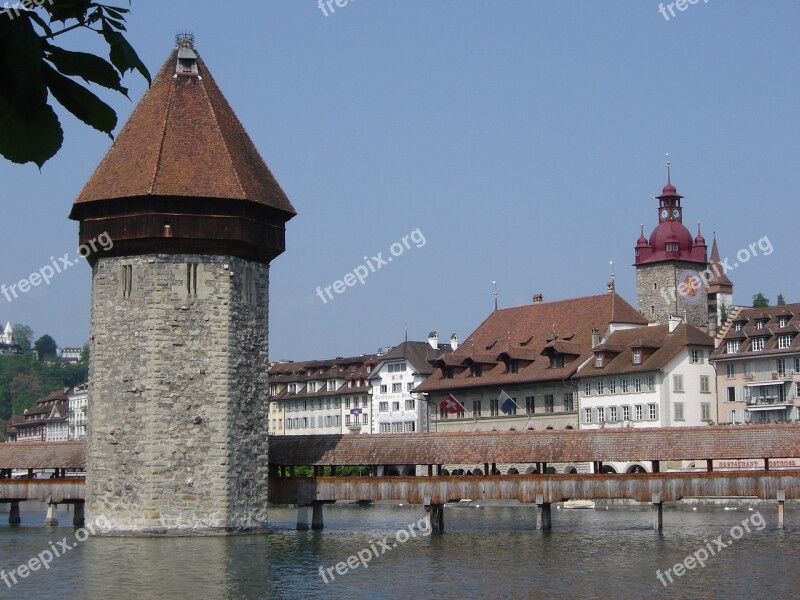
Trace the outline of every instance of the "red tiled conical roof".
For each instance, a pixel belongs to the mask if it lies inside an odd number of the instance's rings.
[[[294,215],[295,209],[277,182],[200,57],[191,49],[196,57],[196,68],[189,72],[177,69],[179,48],[175,48],[160,70],[112,146],[76,200],[73,209],[73,219],[79,207],[92,202],[113,199],[149,196],[213,198],[251,201]]]

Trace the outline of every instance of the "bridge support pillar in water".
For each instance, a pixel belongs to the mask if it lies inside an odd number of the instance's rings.
[[[784,529],[784,514],[785,494],[785,490],[778,490],[777,494],[778,510],[778,529]]]
[[[654,493],[652,497],[653,510],[654,524],[654,529],[659,531],[663,529],[663,505],[661,493]]]
[[[431,532],[444,533],[444,505],[438,504],[432,504],[430,507],[430,522]]]
[[[85,502],[77,502],[73,504],[73,526],[78,527],[83,527],[85,523],[85,516],[84,512]]]
[[[57,508],[57,504],[48,504],[47,513],[44,525],[47,526],[51,526],[55,527],[58,526]]]
[[[312,503],[312,523],[311,528],[314,530],[321,530],[324,528],[323,513],[323,503],[317,502]]]
[[[308,506],[304,505],[298,505],[297,520],[296,530],[301,531],[306,531],[309,529],[308,520]]]
[[[551,502],[544,502],[543,494],[537,494],[536,498],[537,510],[537,518],[536,529],[542,531],[548,531],[552,529],[551,510]]]
[[[9,519],[9,524],[20,524],[21,522],[19,506],[19,502],[10,502]]]

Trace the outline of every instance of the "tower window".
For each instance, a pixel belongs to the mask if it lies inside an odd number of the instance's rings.
[[[132,290],[132,265],[122,265],[121,270],[121,281],[120,279],[122,298],[129,298],[131,294]]]
[[[655,305],[651,305],[651,315],[655,315]]]
[[[656,290],[658,289],[658,284],[659,283],[655,282],[653,284],[653,289]]]
[[[253,268],[252,266],[248,266],[245,270],[244,293],[246,303],[254,304],[256,300],[255,285],[255,278]]]
[[[198,264],[193,262],[187,263],[186,285],[187,293],[189,297],[193,297],[197,295],[197,278]]]

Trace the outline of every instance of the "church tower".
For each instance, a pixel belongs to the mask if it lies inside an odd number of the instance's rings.
[[[87,519],[108,518],[114,533],[179,533],[208,534],[255,530],[265,527],[267,504],[268,288],[269,262],[285,250],[285,223],[296,214],[194,47],[192,35],[178,35],[176,46],[76,201],[69,217],[80,222],[80,244],[103,238],[112,241],[87,256],[92,269],[89,397],[89,429],[87,441]]]
[[[697,236],[693,237],[683,223],[684,212],[680,202],[683,198],[672,184],[668,171],[668,183],[657,198],[658,202],[658,223],[648,239],[644,235],[643,227],[635,248],[635,261],[638,309],[645,317],[661,324],[667,323],[670,316],[685,318],[687,322],[708,331],[709,322],[707,289],[703,279],[708,265],[706,243],[698,228]]]

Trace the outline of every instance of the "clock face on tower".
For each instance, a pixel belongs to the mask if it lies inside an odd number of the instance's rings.
[[[668,218],[669,212],[666,208],[661,210],[661,216],[662,220],[666,220]]]
[[[680,218],[680,211],[678,208],[674,208],[676,209],[673,209],[672,214],[673,219],[677,219],[676,220]]]

